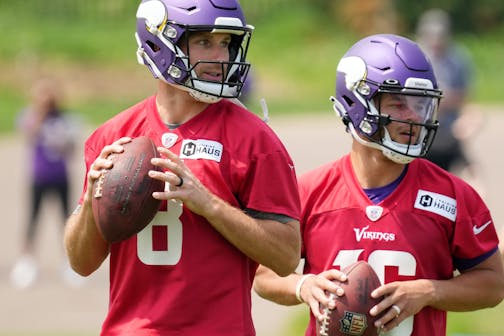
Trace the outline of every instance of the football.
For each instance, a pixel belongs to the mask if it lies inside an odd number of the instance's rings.
[[[92,208],[95,221],[100,232],[105,240],[110,243],[122,241],[141,231],[153,218],[159,209],[161,201],[154,199],[151,194],[155,191],[163,191],[165,186],[164,182],[148,177],[149,170],[161,170],[151,164],[151,158],[160,156],[154,143],[150,138],[143,136],[141,137],[133,138],[131,142],[124,144],[124,152],[111,154],[108,158],[113,161],[113,167],[104,171],[99,179],[94,183],[93,188]]]
[[[347,282],[338,282],[339,286],[343,288],[345,292],[344,296],[338,297],[331,293],[329,295],[336,299],[336,305],[334,309],[321,306],[325,316],[324,320],[320,324],[317,320],[317,336],[344,336],[353,335],[366,336],[377,336],[379,332],[378,328],[374,327],[374,322],[379,317],[374,317],[369,314],[370,309],[375,305],[381,301],[381,298],[373,299],[370,294],[373,290],[381,285],[380,280],[370,265],[364,261],[359,261],[341,270],[347,274]]]

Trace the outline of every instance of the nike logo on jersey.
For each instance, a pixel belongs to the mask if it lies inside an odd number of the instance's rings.
[[[182,144],[180,155],[180,158],[185,159],[203,159],[212,160],[218,162],[221,160],[223,151],[223,145],[220,143],[215,141],[202,139],[195,140],[185,139]]]
[[[475,225],[473,227],[473,231],[474,235],[477,235],[481,233],[487,227],[492,223],[492,220],[489,220],[489,221],[478,227],[479,226]]]

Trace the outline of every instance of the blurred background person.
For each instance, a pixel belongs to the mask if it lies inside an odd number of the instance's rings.
[[[255,89],[255,78],[254,80],[255,75],[254,75],[252,70],[249,70],[249,71],[242,88],[239,99],[245,106],[249,107],[248,105],[251,103],[254,97]]]
[[[464,147],[464,140],[472,136],[481,125],[481,117],[475,113],[464,113],[464,107],[472,87],[474,76],[473,64],[466,49],[453,40],[451,25],[451,19],[448,13],[440,9],[431,9],[424,12],[419,18],[416,31],[418,42],[431,61],[440,87],[443,91],[444,96],[440,103],[439,118],[440,125],[435,139],[427,158],[444,169],[463,177],[470,179],[472,184],[481,191],[481,187],[475,166]]]
[[[50,196],[55,196],[60,204],[61,218],[61,234],[65,220],[69,213],[70,181],[69,177],[68,164],[74,150],[77,131],[75,122],[68,117],[60,103],[59,85],[51,78],[41,78],[34,83],[29,93],[30,100],[28,106],[19,113],[17,120],[18,131],[22,132],[29,147],[28,171],[29,199],[26,225],[23,237],[21,252],[10,274],[10,279],[13,286],[19,289],[23,289],[33,285],[38,275],[38,265],[35,257],[36,243],[42,203]],[[64,267],[63,272],[67,280],[71,281],[77,275],[68,267]]]

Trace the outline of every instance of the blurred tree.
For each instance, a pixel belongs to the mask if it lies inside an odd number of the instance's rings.
[[[504,19],[504,1],[500,0],[431,0],[417,1],[395,0],[362,0],[358,1],[348,0],[299,0],[295,5],[305,5],[328,15],[328,19],[335,18],[344,25],[360,34],[389,31],[390,32],[412,32],[419,15],[427,9],[436,7],[446,10],[453,18],[453,25],[455,33],[464,31],[487,32],[502,28]],[[21,13],[29,18],[49,17],[70,20],[81,18],[98,21],[103,20],[120,20],[129,17],[135,12],[138,0],[96,0],[78,1],[56,0],[47,1],[33,0],[14,1],[10,0],[0,0],[0,11],[15,9],[15,13]],[[291,1],[285,0],[241,0],[242,6],[251,22],[262,16],[267,16],[272,10],[287,10],[293,5]]]
[[[439,8],[447,11],[453,19],[452,25],[454,33],[465,32],[487,32],[499,29],[503,27],[504,17],[504,1],[500,0],[482,0],[478,1],[462,0],[441,0],[407,1],[395,0],[394,3],[397,11],[400,15],[405,27],[408,32],[414,31],[415,25],[421,13],[430,8]]]
[[[109,20],[118,20],[126,17],[130,17],[131,13],[135,13],[137,6],[137,1],[125,0],[110,0],[106,1],[96,0],[78,1],[56,0],[47,1],[33,0],[14,1],[8,0],[0,0],[0,10],[14,10],[18,13],[23,13],[25,17],[38,19],[45,18],[53,18],[65,21],[70,21],[76,19],[84,18],[88,20],[102,20],[105,18]]]
[[[397,14],[395,9],[393,0],[363,0],[359,1],[347,0],[332,2],[332,12],[338,16],[344,26],[348,27],[355,31],[362,36],[377,33],[397,33],[399,28],[398,25]]]

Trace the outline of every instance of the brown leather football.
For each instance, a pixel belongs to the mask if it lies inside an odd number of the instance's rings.
[[[337,282],[339,286],[343,288],[345,292],[343,296],[337,297],[333,294],[328,294],[335,298],[336,305],[334,309],[321,306],[325,314],[325,318],[320,324],[317,320],[317,336],[377,336],[379,332],[378,328],[374,327],[374,322],[379,317],[374,317],[369,314],[370,309],[375,305],[381,301],[381,298],[373,299],[370,294],[375,289],[381,285],[380,280],[370,265],[364,261],[359,261],[341,270],[347,275],[348,280],[344,282]]]
[[[124,144],[124,151],[120,153],[115,153],[109,156],[113,163],[113,168],[104,171],[99,179],[94,183],[92,205],[94,218],[98,228],[105,240],[110,243],[122,241],[141,231],[153,219],[159,208],[161,201],[154,199],[151,194],[155,191],[164,191],[164,182],[148,177],[149,170],[161,170],[151,164],[151,158],[160,156],[154,143],[150,138],[143,136],[141,137],[133,138],[131,142]]]

